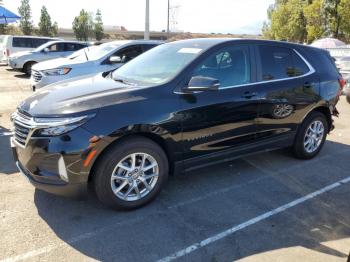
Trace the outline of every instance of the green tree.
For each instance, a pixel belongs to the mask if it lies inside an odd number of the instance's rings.
[[[20,24],[21,31],[22,31],[24,35],[31,35],[33,31],[33,26],[31,14],[31,10],[29,2],[29,0],[22,0],[19,8],[18,11],[21,17]]]
[[[307,23],[306,22],[307,38],[307,42],[310,43],[317,39],[321,38],[326,32],[326,20],[324,10],[324,0],[314,0],[311,4],[307,5],[304,9],[304,13]]]
[[[285,40],[297,42],[302,42],[306,41],[307,36],[306,25],[306,19],[304,15],[304,8],[307,3],[303,0],[278,0],[272,8],[269,8],[268,13],[270,17],[270,23],[268,31],[265,29],[265,35],[268,33],[272,39],[281,40]]]
[[[101,40],[103,39],[104,35],[104,33],[103,24],[101,11],[98,9],[96,13],[94,25],[94,32],[96,40],[100,41]]]
[[[328,34],[338,39],[340,26],[341,21],[341,17],[339,13],[339,8],[341,0],[324,0],[324,9],[326,17],[326,23]]]
[[[93,34],[93,20],[92,15],[83,9],[80,12],[79,16],[75,17],[73,23],[73,28],[75,35],[77,39],[83,41],[87,41]]]
[[[348,42],[350,41],[350,0],[341,0],[341,2],[339,6],[339,14],[341,18],[340,28],[339,28],[342,33],[344,40]]]
[[[56,22],[54,23],[51,22],[51,18],[46,7],[44,6],[42,6],[40,19],[39,26],[39,34],[45,36],[55,36],[57,35],[58,27]]]

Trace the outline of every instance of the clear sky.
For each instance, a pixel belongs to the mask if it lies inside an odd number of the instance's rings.
[[[172,6],[179,5],[177,19],[178,23],[177,28],[186,32],[221,33],[239,33],[256,34],[260,33],[263,21],[266,20],[266,11],[268,7],[275,0],[170,0]],[[40,16],[40,10],[42,5],[46,6],[53,20],[58,22],[59,27],[70,28],[73,20],[82,8],[88,11],[95,12],[99,8],[102,12],[104,24],[114,26],[124,26],[129,30],[144,30],[145,0],[30,0],[34,23],[37,24]],[[167,13],[167,0],[150,0],[150,29],[158,31],[166,29]],[[5,7],[17,13],[17,10],[20,4],[20,0],[3,0]]]

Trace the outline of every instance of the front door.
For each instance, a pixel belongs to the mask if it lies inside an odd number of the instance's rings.
[[[185,165],[198,165],[205,164],[210,156],[210,162],[221,159],[225,154],[242,145],[254,143],[256,132],[256,121],[257,117],[259,100],[258,91],[252,81],[253,75],[251,50],[248,45],[239,46],[231,45],[220,49],[211,53],[193,70],[188,79],[194,76],[202,76],[214,78],[220,80],[220,88],[216,91],[195,92],[190,94],[179,94],[182,107],[182,111],[178,113],[182,117],[183,129],[182,140],[184,151]]]

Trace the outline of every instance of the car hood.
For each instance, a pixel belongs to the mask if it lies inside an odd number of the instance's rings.
[[[20,111],[25,112],[33,116],[58,116],[74,114],[78,114],[85,111],[90,111],[97,110],[101,107],[118,104],[132,102],[145,99],[145,98],[136,94],[139,87],[132,86],[117,82],[108,77],[106,78],[99,74],[87,77],[86,76],[60,82],[41,89],[33,95],[22,102],[18,107]]]
[[[92,61],[80,61],[75,59],[63,58],[55,58],[57,59],[53,59],[38,63],[33,66],[32,69],[35,70],[41,71],[51,69],[65,67],[75,67],[90,63]]]

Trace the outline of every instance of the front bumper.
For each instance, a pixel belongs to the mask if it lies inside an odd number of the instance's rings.
[[[23,69],[23,64],[18,62],[15,58],[15,60],[11,59],[8,59],[8,65],[12,68],[18,70]]]
[[[39,189],[54,194],[71,197],[76,197],[85,195],[87,191],[87,184],[90,170],[92,165],[84,166],[84,161],[89,151],[89,139],[93,136],[83,128],[78,128],[69,133],[58,137],[42,138],[33,138],[24,146],[18,143],[14,137],[11,137],[11,144],[13,157],[20,172],[27,177],[34,186]]]
[[[40,176],[40,181],[36,180],[35,176],[23,167],[19,161],[16,161],[16,165],[21,174],[26,177],[33,186],[38,189],[43,191],[57,195],[59,195],[69,197],[81,197],[87,195],[87,185],[84,183],[71,184],[67,183],[61,184],[53,184],[49,182],[51,181],[45,181],[45,178],[41,177]]]

